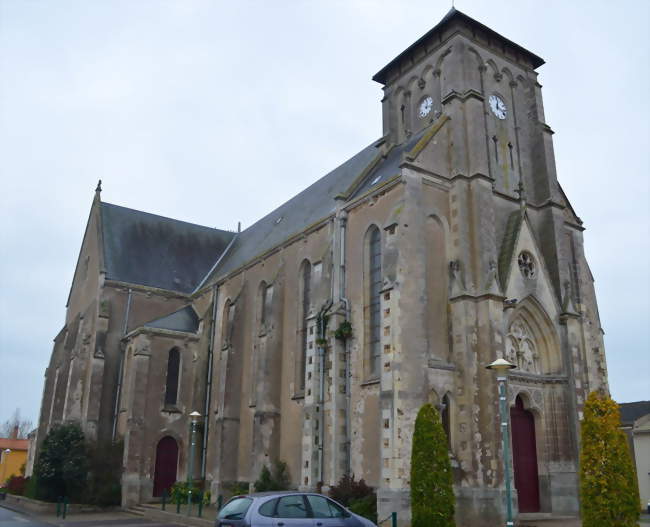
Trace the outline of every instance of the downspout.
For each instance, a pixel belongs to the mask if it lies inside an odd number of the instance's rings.
[[[216,319],[218,295],[219,290],[217,285],[213,285],[212,289],[213,293],[212,295],[213,301],[210,325],[210,334],[208,352],[208,366],[206,376],[206,396],[204,408],[204,425],[203,442],[201,460],[201,479],[205,479],[206,469],[208,440],[209,434],[210,412],[210,407],[212,383],[213,359],[214,336],[216,328]]]
[[[318,482],[323,483],[324,444],[325,430],[324,410],[325,388],[325,354],[326,346],[319,344],[317,348],[319,357],[319,398],[318,402],[319,420],[319,431],[318,454],[319,461],[318,468]],[[324,340],[326,333],[326,321],[325,316],[333,304],[331,298],[321,309],[317,318],[318,326],[317,331],[319,339]]]
[[[345,339],[345,383],[346,405],[346,433],[345,437],[346,459],[346,473],[351,475],[351,388],[350,377],[351,373],[350,362],[350,348],[349,339]],[[351,317],[349,301],[346,296],[346,235],[347,213],[341,210],[340,221],[340,287],[339,296],[345,307],[345,320],[349,322]]]
[[[118,374],[117,393],[116,393],[114,410],[112,436],[112,441],[115,441],[116,436],[117,424],[121,394],[121,388],[123,380],[123,369],[125,349],[123,345],[121,345],[120,357]],[[122,333],[122,337],[126,336],[132,298],[132,289],[129,287],[128,292],[127,303],[126,307]]]

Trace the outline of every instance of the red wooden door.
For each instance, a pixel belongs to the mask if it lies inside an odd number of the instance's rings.
[[[161,438],[157,446],[154,479],[153,496],[158,497],[162,495],[163,490],[168,490],[176,481],[178,457],[178,446],[175,440],[169,436]]]
[[[515,405],[510,411],[512,428],[513,460],[515,485],[518,495],[519,512],[536,512],[540,510],[538,471],[536,450],[534,415],[524,408],[521,398],[517,397]]]

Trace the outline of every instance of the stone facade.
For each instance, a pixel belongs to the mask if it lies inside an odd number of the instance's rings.
[[[561,515],[577,514],[578,421],[587,392],[607,388],[603,342],[592,278],[583,252],[583,228],[556,179],[551,128],[546,124],[536,69],[544,61],[454,9],[436,27],[374,76],[384,86],[382,138],[266,217],[240,233],[203,233],[219,239],[201,279],[118,280],[107,267],[106,240],[117,232],[97,192],[71,290],[65,327],[57,337],[46,377],[38,437],[54,422],[78,420],[91,437],[125,439],[123,503],[150,501],[163,471],[161,439],[169,437],[176,478],[187,477],[190,411],[202,413],[194,476],[205,480],[216,498],[236,482],[254,482],[263,465],[278,459],[286,461],[296,488],[328,487],[349,471],[377,489],[380,518],[395,510],[404,526],[409,522],[409,463],[413,426],[418,409],[427,401],[439,405],[447,422],[457,501],[457,523],[466,526],[495,526],[504,515],[504,479],[495,376],[484,366],[501,356],[518,365],[509,378],[509,403],[531,418],[528,458],[536,458],[535,495],[538,511]],[[167,264],[163,257],[152,264],[160,275]],[[191,255],[192,245],[179,245]]]

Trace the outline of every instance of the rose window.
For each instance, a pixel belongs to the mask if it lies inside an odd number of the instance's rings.
[[[532,256],[529,252],[524,251],[518,255],[518,264],[521,272],[524,277],[530,279],[535,277],[536,272],[536,268],[534,260]]]

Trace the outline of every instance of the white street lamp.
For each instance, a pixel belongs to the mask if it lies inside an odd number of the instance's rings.
[[[496,371],[499,396],[499,408],[503,450],[504,464],[504,472],[506,491],[506,506],[507,512],[506,527],[513,527],[512,495],[511,486],[510,463],[510,446],[509,421],[507,411],[507,392],[506,388],[507,374],[509,370],[516,368],[515,365],[502,358],[498,358],[485,368]]]

